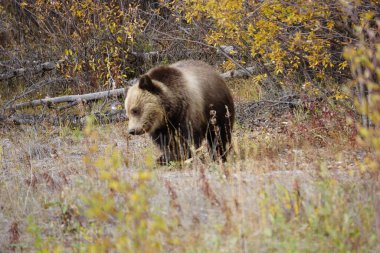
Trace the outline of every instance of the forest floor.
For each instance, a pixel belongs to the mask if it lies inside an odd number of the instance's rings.
[[[105,184],[98,169],[96,158],[111,156],[116,149],[123,156],[119,177],[133,183],[135,173],[143,169],[153,174],[148,186],[152,191],[149,196],[148,209],[164,219],[170,229],[166,231],[175,242],[169,243],[162,238],[161,245],[167,251],[182,252],[379,252],[380,224],[380,193],[370,173],[365,172],[365,162],[372,154],[357,143],[355,124],[347,118],[345,112],[334,111],[329,107],[312,112],[307,108],[291,108],[275,112],[270,109],[250,120],[246,109],[250,99],[233,83],[232,87],[237,105],[238,120],[235,125],[233,147],[227,163],[221,164],[210,161],[203,151],[190,162],[161,167],[152,164],[152,158],[159,155],[148,136],[128,136],[126,129],[127,122],[93,126],[91,130],[71,128],[67,126],[56,127],[48,125],[4,127],[0,132],[0,252],[17,251],[28,252],[60,245],[69,252],[76,250],[75,242],[91,242],[77,226],[84,227],[91,232],[91,220],[83,210],[87,208],[79,199],[101,189]],[[106,221],[108,234],[118,227],[111,221]],[[142,253],[144,248],[136,246]]]

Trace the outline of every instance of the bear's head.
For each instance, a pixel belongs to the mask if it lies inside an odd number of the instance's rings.
[[[138,135],[146,133],[152,133],[163,125],[165,121],[165,110],[162,104],[160,94],[164,92],[166,86],[158,81],[152,80],[148,75],[144,75],[140,78],[139,82],[128,89],[125,101],[125,109],[129,119],[128,128],[128,133]]]

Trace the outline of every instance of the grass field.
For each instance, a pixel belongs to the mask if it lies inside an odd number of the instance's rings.
[[[233,147],[227,163],[221,164],[209,160],[203,148],[192,161],[163,167],[155,166],[154,159],[159,153],[147,136],[127,136],[126,122],[100,126],[89,122],[83,129],[73,129],[68,126],[54,127],[49,125],[4,127],[0,130],[0,252],[230,252],[380,252],[380,193],[377,175],[366,171],[366,162],[371,159],[371,152],[359,144],[355,122],[347,116],[347,112],[337,106],[299,107],[274,112],[270,107],[259,115],[250,116],[246,109],[249,100],[262,98],[259,90],[246,92],[249,82],[231,83],[239,115],[234,132]]]

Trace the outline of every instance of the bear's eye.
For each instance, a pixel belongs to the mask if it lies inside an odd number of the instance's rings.
[[[140,114],[140,110],[137,108],[132,108],[131,110],[131,114],[134,116],[138,116]]]

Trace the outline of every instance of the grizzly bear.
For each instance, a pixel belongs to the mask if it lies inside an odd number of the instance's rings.
[[[201,144],[203,139],[207,138],[211,157],[215,160],[221,158],[225,162],[229,145],[231,141],[231,135],[235,114],[233,99],[229,90],[223,79],[214,68],[204,62],[192,60],[185,60],[166,66],[161,66],[153,68],[140,77],[139,81],[127,90],[125,105],[126,112],[129,119],[128,128],[128,133],[138,135],[145,133],[149,133],[154,142],[161,148],[162,156],[157,160],[161,164],[167,164],[172,161],[186,160],[191,157],[191,144],[197,149]]]

